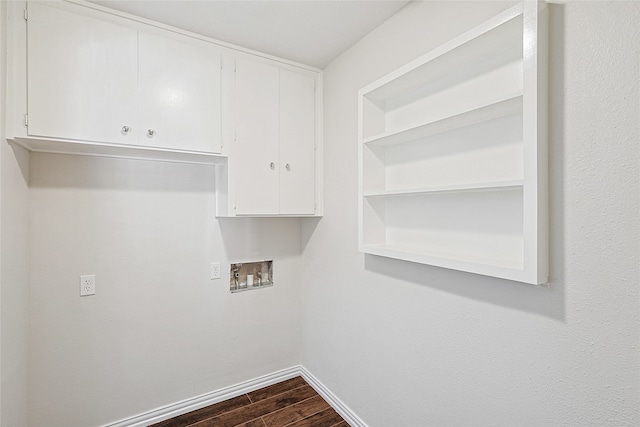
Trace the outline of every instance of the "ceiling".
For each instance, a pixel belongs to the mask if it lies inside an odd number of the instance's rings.
[[[251,0],[91,0],[91,2],[227,42],[322,69],[334,59],[407,4],[407,0]]]

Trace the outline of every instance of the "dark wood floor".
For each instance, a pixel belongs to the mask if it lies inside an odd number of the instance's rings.
[[[188,426],[201,427],[230,427],[234,426],[257,427],[349,427],[345,420],[301,377],[296,377],[210,406],[153,425],[153,427],[184,427]]]

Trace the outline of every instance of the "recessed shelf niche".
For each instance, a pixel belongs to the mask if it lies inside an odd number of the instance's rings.
[[[522,2],[360,90],[359,99],[359,247],[362,252],[535,284],[546,283],[548,274],[547,248],[546,163],[546,10],[543,2]]]

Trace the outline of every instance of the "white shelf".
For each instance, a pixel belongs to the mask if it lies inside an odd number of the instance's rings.
[[[227,162],[227,156],[205,152],[187,151],[126,145],[64,140],[49,138],[21,138],[11,139],[18,144],[33,152],[40,152],[64,154],[89,155],[95,156],[125,158],[143,160],[151,160],[199,164],[221,164]]]
[[[487,105],[467,110],[460,113],[441,118],[416,127],[397,132],[392,132],[364,139],[363,143],[378,146],[389,146],[408,142],[456,129],[488,121],[496,118],[518,113],[522,111],[522,93],[516,93],[518,94],[508,95]]]
[[[517,4],[486,22],[457,37],[362,89],[368,99],[376,104],[383,105],[390,109],[398,105],[408,102],[407,94],[416,93],[421,94],[420,88],[438,82],[444,77],[454,74],[463,78],[477,68],[477,64],[487,61],[489,56],[498,53],[502,57],[514,47],[522,51],[522,45],[517,45],[522,36],[522,22],[523,4]],[[398,101],[404,97],[406,101]]]
[[[505,262],[503,259],[493,259],[474,256],[463,256],[453,253],[440,253],[433,251],[425,251],[415,247],[411,247],[392,244],[372,244],[370,245],[365,245],[361,248],[364,253],[409,261],[484,275],[508,279],[517,280],[524,277],[522,270],[522,264]]]
[[[510,180],[508,181],[481,183],[450,185],[403,190],[393,190],[378,192],[366,192],[363,197],[372,198],[379,198],[401,196],[417,196],[438,193],[469,192],[467,191],[496,191],[510,189],[522,188],[523,184],[523,180]]]
[[[548,277],[546,175],[546,15],[546,3],[524,1],[361,89],[359,93],[359,250],[364,253],[534,284],[546,283]]]

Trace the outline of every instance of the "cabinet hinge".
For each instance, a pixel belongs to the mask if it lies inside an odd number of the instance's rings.
[[[28,127],[28,114],[24,114],[24,126],[27,127]]]
[[[24,20],[27,21],[28,21],[28,9],[24,9]]]

